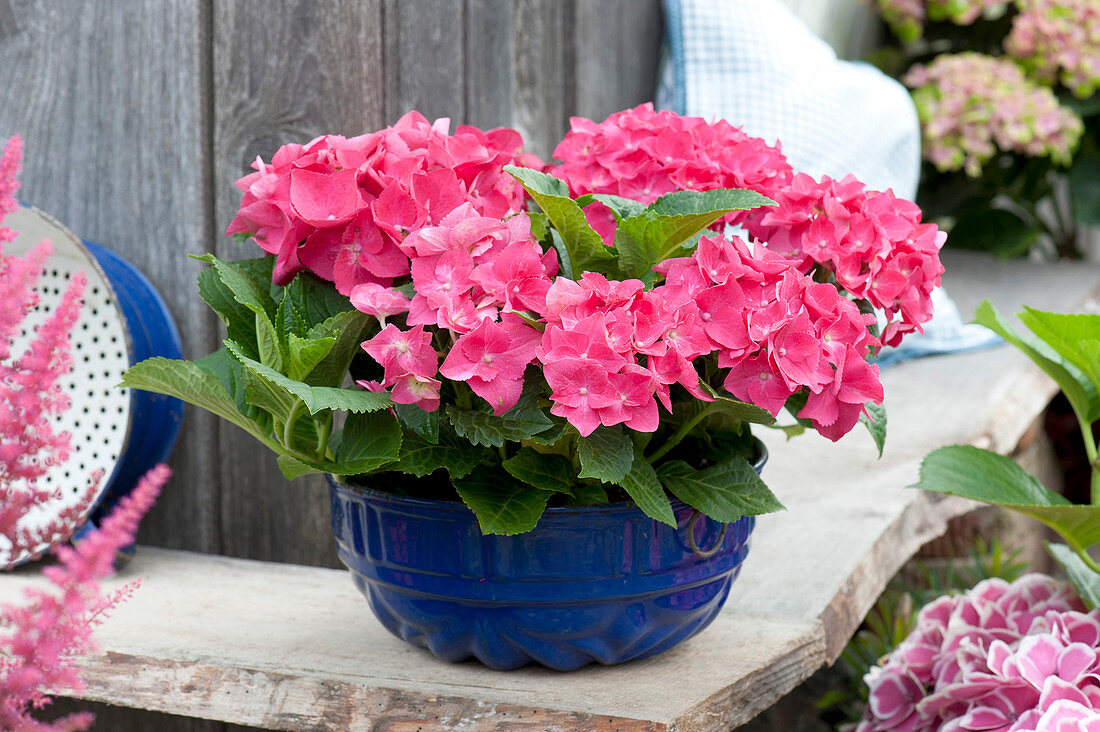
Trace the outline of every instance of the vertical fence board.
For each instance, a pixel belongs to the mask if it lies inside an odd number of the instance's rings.
[[[0,4],[0,137],[21,132],[27,145],[22,199],[55,215],[79,235],[115,249],[150,277],[166,300],[180,328],[187,355],[199,356],[213,345],[214,322],[194,295],[195,264],[184,255],[204,251],[209,241],[207,119],[203,105],[206,13],[199,0],[130,0],[126,2],[80,4],[79,13],[71,2],[17,0]],[[177,473],[143,527],[143,534],[167,546],[219,552],[216,480],[212,480],[217,452],[213,417],[190,409],[172,463]]]
[[[243,248],[222,235],[239,202],[239,192],[233,184],[258,154],[266,159],[285,142],[305,142],[322,133],[357,134],[382,126],[382,98],[380,8],[378,0],[303,0],[282,2],[277,13],[266,0],[244,0],[214,4],[214,138],[218,241],[217,254],[232,259],[258,255],[256,247]],[[221,515],[224,534],[223,553],[250,558],[335,566],[336,560],[329,523],[327,489],[321,476],[306,476],[288,484],[276,467],[273,456],[251,437],[231,425],[221,425]]]
[[[513,125],[513,94],[512,73],[514,49],[513,44],[513,0],[467,0],[465,12],[465,122],[485,129]]]
[[[577,66],[575,72],[576,94],[575,114],[600,121],[612,113],[653,99],[655,93],[662,25],[659,4],[632,0],[576,0],[575,38]]]
[[[573,70],[574,66],[573,27],[573,3],[550,0],[514,0],[514,51],[512,87],[513,124],[523,135],[528,149],[547,160],[567,128],[568,119],[574,104]]]
[[[383,27],[386,123],[391,123],[406,112],[414,108],[431,120],[445,116],[457,122],[466,118],[463,78],[465,74],[463,24],[464,10],[462,0],[420,0],[414,3],[403,0],[385,0]]]

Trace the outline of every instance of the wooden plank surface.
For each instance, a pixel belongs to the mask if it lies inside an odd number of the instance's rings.
[[[727,606],[709,629],[660,657],[613,667],[590,667],[566,674],[535,668],[496,673],[476,663],[447,664],[392,637],[375,621],[345,572],[143,548],[119,582],[141,574],[143,588],[102,626],[99,637],[106,652],[88,662],[89,699],[286,730],[387,728],[614,729],[724,730],[744,722],[836,656],[890,576],[925,541],[943,531],[948,518],[970,508],[964,500],[942,500],[910,490],[922,455],[945,442],[987,442],[1002,451],[1011,450],[1054,392],[1053,385],[1012,349],[1004,346],[985,352],[927,358],[893,367],[884,373],[891,427],[885,455],[876,461],[868,436],[858,431],[834,445],[809,435],[789,442],[767,438],[772,455],[764,476],[789,510],[760,519],[748,560]],[[973,256],[951,255],[948,280],[965,314],[985,295],[1012,313],[1023,303],[1067,311],[1094,294],[1100,275],[1096,267],[1003,262]],[[30,571],[0,579],[0,602],[11,600]]]

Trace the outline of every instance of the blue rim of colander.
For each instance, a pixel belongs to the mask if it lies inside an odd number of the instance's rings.
[[[182,358],[182,346],[179,331],[163,299],[148,278],[132,264],[116,253],[95,243],[83,239],[83,244],[93,256],[114,290],[117,303],[123,314],[129,337],[129,361],[131,365],[151,357]],[[128,494],[147,471],[157,464],[167,460],[173,449],[181,427],[184,406],[179,399],[132,388],[131,393],[131,426],[127,441],[113,471],[90,516],[91,521],[97,525],[119,499]]]

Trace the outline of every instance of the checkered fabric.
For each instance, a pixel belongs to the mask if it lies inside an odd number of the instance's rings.
[[[815,35],[779,0],[663,0],[666,33],[656,104],[660,108],[709,119],[723,118],[770,143],[778,141],[793,167],[816,177],[827,175],[838,179],[851,172],[873,190],[892,189],[900,198],[915,198],[920,170],[920,130],[916,111],[906,88],[868,64],[839,60],[830,46]],[[940,290],[934,293],[935,315],[922,336],[910,335],[898,349],[885,349],[879,360],[880,365],[929,354],[968,350],[996,344],[1000,340],[982,327],[964,324],[953,302]]]

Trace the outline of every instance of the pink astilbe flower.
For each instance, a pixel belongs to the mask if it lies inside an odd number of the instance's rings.
[[[998,579],[983,581],[962,596],[940,598],[921,609],[914,632],[864,678],[869,687],[869,702],[856,732],[895,730],[926,732],[946,730],[994,730],[998,732],[1051,731],[1097,732],[1100,722],[1100,611],[1087,612],[1070,585],[1031,573],[1010,584]]]
[[[86,281],[82,274],[75,275],[55,308],[20,354],[12,354],[12,341],[39,298],[33,289],[53,248],[44,241],[22,258],[0,253],[0,361],[0,542],[3,552],[0,566],[7,567],[71,535],[87,510],[95,485],[88,485],[81,499],[71,504],[45,525],[23,521],[30,512],[59,498],[60,491],[41,488],[37,483],[50,467],[68,458],[69,434],[55,432],[50,420],[69,406],[57,381],[72,368],[68,337],[78,317]],[[18,206],[14,197],[19,188],[16,176],[22,163],[22,145],[19,137],[12,137],[0,159],[0,222]],[[10,230],[0,227],[0,246],[15,237]]]
[[[18,206],[15,196],[19,188],[18,176],[22,168],[23,148],[22,139],[18,136],[13,136],[8,141],[3,151],[0,155],[0,246],[13,240],[14,234],[11,229],[3,226],[2,222],[5,217],[16,210]]]
[[[99,528],[74,547],[58,547],[57,552],[59,563],[42,571],[52,589],[27,588],[24,592],[27,602],[22,606],[6,605],[0,608],[0,729],[45,732],[63,732],[88,729],[94,720],[90,713],[76,713],[49,723],[36,720],[30,715],[51,702],[44,689],[77,693],[84,689],[84,683],[75,659],[94,650],[93,630],[108,612],[136,588],[137,582],[131,583],[120,591],[105,597],[99,587],[99,580],[111,574],[117,550],[132,543],[141,519],[155,501],[170,472],[164,464],[151,469],[129,496],[124,497]]]
[[[1022,60],[1029,70],[1048,82],[1058,81],[1081,99],[1092,96],[1100,85],[1100,6],[1093,0],[1015,0],[1020,12],[1013,20],[1012,30],[1004,42],[1005,51]]]
[[[983,165],[994,157],[998,150],[1033,157],[1048,157],[1060,165],[1068,165],[1084,130],[1082,119],[1061,103],[1050,89],[1027,79],[1022,69],[1011,60],[967,52],[939,55],[930,64],[914,66],[902,80],[911,87],[922,126],[924,156],[943,172],[963,169],[972,177],[979,177]]]

